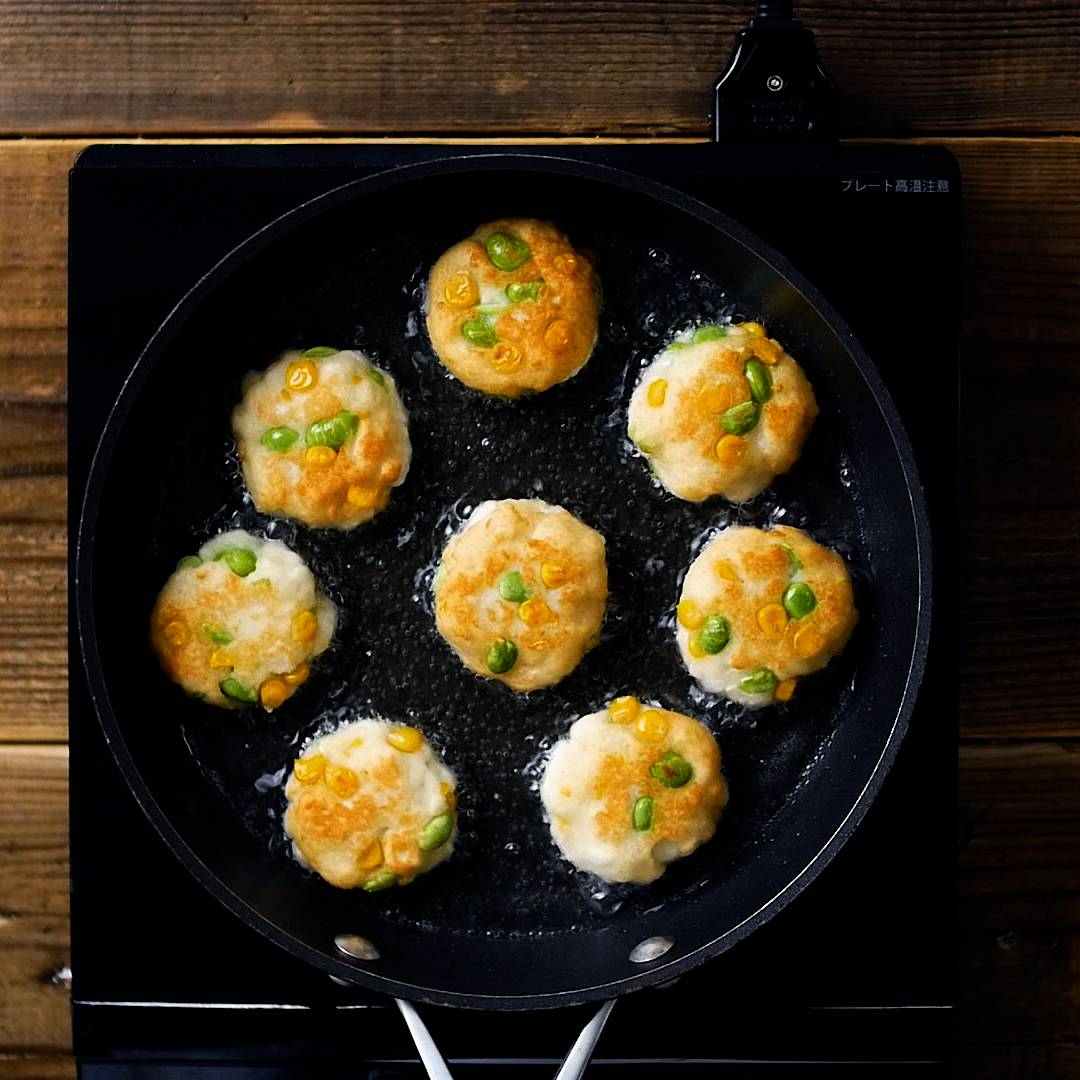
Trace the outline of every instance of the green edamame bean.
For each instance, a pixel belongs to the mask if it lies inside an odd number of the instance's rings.
[[[324,358],[335,354],[340,350],[330,347],[314,347],[304,351],[301,358],[309,358],[313,359]]]
[[[772,377],[766,365],[756,358],[751,358],[746,361],[744,368],[744,373],[750,388],[753,401],[760,406],[771,398],[773,391]]]
[[[735,435],[744,435],[756,426],[760,417],[760,406],[753,400],[741,403],[726,410],[721,417],[721,425],[727,433]]]
[[[654,799],[649,796],[642,796],[635,801],[632,811],[632,823],[634,831],[648,831],[652,828],[654,809]]]
[[[537,300],[543,281],[529,283],[512,283],[507,286],[505,292],[509,301],[513,303]]]
[[[693,768],[685,758],[673,751],[668,751],[656,762],[650,767],[650,775],[666,787],[673,788],[679,788],[686,785],[693,778]]]
[[[228,631],[220,627],[205,624],[202,628],[205,635],[215,644],[221,646],[230,644],[235,638]]]
[[[709,655],[716,655],[724,649],[730,640],[731,632],[730,622],[723,616],[718,614],[712,614],[706,618],[699,635],[699,643],[702,651]]]
[[[497,269],[505,271],[515,270],[525,263],[531,256],[531,251],[527,243],[515,234],[507,232],[497,232],[488,237],[485,245],[489,259]]]
[[[254,552],[249,549],[239,548],[229,548],[219,551],[214,557],[214,561],[223,561],[233,573],[244,578],[255,570],[257,562]]]
[[[338,449],[359,428],[359,417],[354,413],[343,410],[333,417],[315,421],[308,427],[305,438],[306,446],[326,446]]]
[[[516,644],[510,639],[498,639],[490,646],[487,657],[487,665],[492,674],[502,674],[511,670],[516,662],[518,655]]]
[[[493,346],[498,340],[494,329],[485,319],[481,318],[467,321],[461,325],[461,333],[471,344],[484,348]]]
[[[742,679],[739,685],[742,691],[752,694],[765,694],[773,692],[778,684],[778,680],[776,676],[771,670],[763,668]]]
[[[385,389],[386,385],[386,380],[382,371],[373,365],[368,368],[367,373],[368,377],[379,386]]]
[[[498,589],[501,597],[508,602],[519,603],[528,599],[530,593],[521,574],[517,571],[511,571],[504,575],[499,583]]]
[[[794,582],[785,589],[782,598],[782,603],[785,610],[791,618],[800,619],[811,613],[817,605],[817,598],[810,586],[801,582]]]
[[[291,449],[300,436],[298,432],[288,427],[275,427],[266,430],[259,441],[268,450],[279,453],[284,453]]]
[[[717,324],[707,324],[699,327],[694,331],[691,342],[695,344],[707,341],[716,340],[726,337],[728,333],[726,328]]]
[[[248,687],[235,678],[230,677],[223,680],[219,683],[219,688],[222,694],[226,697],[243,704],[255,704],[259,698],[256,690]]]
[[[794,573],[803,569],[803,564],[791,545],[785,543],[780,545],[786,554],[788,559],[790,572]]]
[[[454,814],[450,811],[446,811],[429,820],[421,832],[417,842],[421,851],[433,851],[445,844],[454,829]]]
[[[176,566],[177,571],[190,568],[197,568],[203,564],[203,559],[196,555],[189,555],[181,558],[178,562]]]
[[[362,885],[363,890],[369,892],[376,892],[385,890],[397,884],[399,879],[397,875],[389,871],[384,871]]]

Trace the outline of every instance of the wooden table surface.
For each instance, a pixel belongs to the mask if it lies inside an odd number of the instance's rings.
[[[427,136],[478,134],[701,136],[707,132],[710,83],[726,62],[732,34],[746,20],[746,3],[574,0],[420,2],[144,0],[0,0],[0,1078],[69,1076],[66,802],[65,244],[67,171],[80,146],[107,138]],[[819,2],[797,4],[843,90],[843,130],[848,137],[918,140],[945,145],[959,157],[965,180],[966,274],[961,365],[964,540],[960,738],[959,931],[962,1057],[971,1076],[1080,1077],[1080,728],[1071,688],[1080,593],[1080,354],[1080,8],[1066,0]]]

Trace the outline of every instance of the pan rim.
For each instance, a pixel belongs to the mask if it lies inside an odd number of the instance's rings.
[[[347,981],[409,1000],[483,1009],[520,1010],[558,1007],[605,999],[672,979],[731,947],[784,908],[812,882],[851,836],[876,796],[894,760],[910,720],[928,653],[932,607],[931,541],[927,509],[910,442],[896,408],[873,363],[847,325],[812,284],[770,245],[724,214],[675,188],[618,168],[539,152],[481,151],[390,168],[334,188],[279,215],[237,245],[201,276],[172,308],[141,351],[112,406],[92,460],[78,519],[74,558],[76,617],[84,669],[91,699],[110,751],[139,806],[173,854],[212,896],[259,934],[319,969]],[[231,889],[184,840],[157,801],[128,748],[105,686],[97,644],[92,578],[95,522],[116,444],[140,390],[185,320],[222,280],[278,238],[320,214],[384,188],[449,173],[505,170],[510,168],[561,174],[612,186],[667,204],[734,240],[802,295],[819,319],[826,323],[854,363],[885,423],[900,467],[907,497],[904,515],[911,520],[915,536],[917,580],[914,641],[892,727],[862,789],[837,827],[789,883],[739,923],[674,960],[658,960],[629,976],[593,986],[538,994],[477,994],[412,985],[334,957],[287,933]]]

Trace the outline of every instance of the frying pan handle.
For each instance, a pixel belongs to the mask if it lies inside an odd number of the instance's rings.
[[[614,998],[604,1003],[583,1029],[564,1060],[554,1080],[581,1080],[592,1056],[596,1044],[615,1003]],[[394,999],[405,1020],[421,1060],[430,1080],[454,1080],[430,1033],[412,1004],[399,998]]]

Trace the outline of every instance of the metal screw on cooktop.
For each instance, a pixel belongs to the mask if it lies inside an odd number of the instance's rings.
[[[651,962],[665,955],[674,946],[674,939],[666,936],[653,936],[640,942],[630,951],[629,958],[632,963],[641,964]]]
[[[353,959],[362,960],[378,960],[380,956],[379,950],[372,942],[363,936],[350,934],[341,934],[334,937],[334,943],[339,952]]]
[[[784,87],[784,79],[779,75],[775,74],[768,77],[766,83],[767,88],[773,92],[778,92]]]

